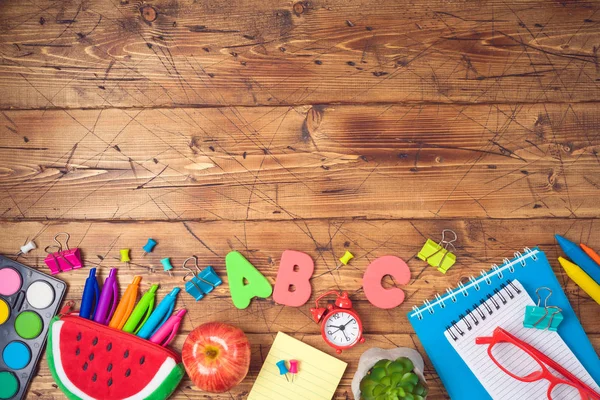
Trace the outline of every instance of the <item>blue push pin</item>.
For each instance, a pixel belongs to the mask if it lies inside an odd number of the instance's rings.
[[[157,243],[154,239],[150,238],[149,238],[147,242],[143,247],[144,252],[143,256],[144,256],[148,253],[152,252]]]
[[[281,375],[285,375],[287,381],[289,382],[289,380],[287,376],[287,374],[289,371],[286,365],[284,360],[281,360],[277,362],[276,365],[279,369],[280,376]]]
[[[170,258],[166,257],[168,258],[161,259],[161,263],[163,266],[163,270],[166,272],[168,272],[170,277],[172,277],[172,275],[171,271],[173,268],[172,264],[171,266]]]

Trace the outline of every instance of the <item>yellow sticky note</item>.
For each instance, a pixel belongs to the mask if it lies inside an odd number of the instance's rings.
[[[277,336],[249,395],[247,400],[329,400],[333,397],[346,368],[347,364],[280,331]],[[285,360],[288,367],[291,359],[298,360],[298,374],[295,375],[293,383],[286,380],[285,376],[279,374],[279,370],[275,363],[281,360]]]

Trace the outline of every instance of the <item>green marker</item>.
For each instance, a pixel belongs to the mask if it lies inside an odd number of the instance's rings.
[[[145,293],[144,293],[137,305],[135,307],[123,328],[123,331],[130,333],[137,333],[149,317],[153,310],[156,296],[156,291],[159,285],[155,284]]]

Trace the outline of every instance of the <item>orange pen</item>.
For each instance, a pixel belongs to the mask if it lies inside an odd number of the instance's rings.
[[[600,255],[599,255],[591,248],[583,244],[580,244],[580,246],[585,253],[591,258],[593,259],[596,264],[600,267]]]
[[[142,278],[141,276],[134,276],[133,282],[128,286],[116,309],[114,314],[111,320],[110,319],[109,327],[121,330],[125,324],[129,317],[135,305],[137,298],[138,291],[140,282],[141,282]]]

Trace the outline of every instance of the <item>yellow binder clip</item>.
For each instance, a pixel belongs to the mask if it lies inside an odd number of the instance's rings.
[[[447,249],[450,247],[455,251],[457,251],[453,243],[457,240],[457,236],[455,232],[449,229],[444,229],[442,232],[442,237],[441,242],[437,243],[430,239],[428,239],[418,254],[418,258],[426,262],[431,266],[437,268],[437,270],[445,274],[456,262],[456,256]],[[446,235],[454,237],[450,240],[446,239]]]

